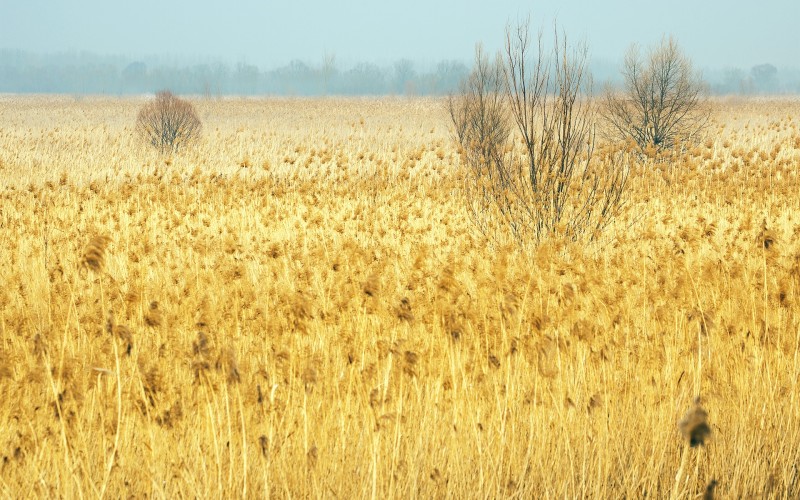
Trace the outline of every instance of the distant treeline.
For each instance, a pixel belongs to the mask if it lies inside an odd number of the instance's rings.
[[[127,61],[122,58],[98,56],[85,53],[41,56],[20,51],[0,50],[0,93],[148,94],[167,87],[175,93],[212,96],[225,95],[256,95],[261,94],[306,96],[317,95],[441,95],[454,91],[470,70],[466,64],[456,61],[443,61],[426,70],[418,70],[411,60],[400,60],[386,67],[370,63],[360,63],[346,69],[340,68],[331,56],[315,66],[296,60],[284,66],[264,71],[253,65],[241,63],[231,66],[220,62],[192,64],[169,61]]]
[[[112,94],[117,95],[150,93],[167,88],[176,93],[211,96],[232,95],[284,95],[291,96],[342,95],[443,95],[456,91],[460,82],[470,72],[470,67],[461,61],[443,61],[422,69],[406,58],[387,65],[359,63],[346,68],[340,67],[333,57],[326,57],[317,65],[295,60],[286,65],[267,70],[245,63],[230,65],[219,62],[188,63],[155,58],[134,60],[119,56],[103,56],[86,52],[43,55],[8,49],[0,51],[0,93]],[[712,94],[800,94],[800,70],[781,70],[770,64],[762,64],[747,70],[732,68],[704,73]],[[595,82],[618,82],[618,69],[612,63],[596,61],[591,66]]]

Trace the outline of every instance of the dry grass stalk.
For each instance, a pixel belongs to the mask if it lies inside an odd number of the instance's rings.
[[[648,162],[630,178],[630,210],[622,211],[620,228],[588,246],[552,241],[533,251],[477,234],[462,203],[456,151],[438,100],[221,100],[202,104],[216,131],[196,153],[187,150],[170,164],[123,153],[136,150],[125,130],[140,101],[90,97],[80,103],[59,97],[0,97],[0,151],[12,151],[0,176],[0,402],[0,446],[0,489],[9,496],[75,497],[99,495],[103,480],[106,497],[252,496],[605,498],[721,496],[797,498],[800,487],[800,428],[797,320],[800,316],[800,221],[795,210],[800,203],[798,101],[727,101],[716,108],[710,144],[690,145],[667,163]],[[678,432],[674,403],[701,387],[705,400],[688,411]],[[74,251],[74,235],[87,227],[110,236]],[[99,271],[101,286],[85,286],[84,273]],[[31,227],[48,232],[46,267],[40,239]],[[363,286],[378,269],[380,286]],[[255,166],[244,170],[238,165],[246,155]]]

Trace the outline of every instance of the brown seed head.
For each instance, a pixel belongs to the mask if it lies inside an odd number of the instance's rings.
[[[229,383],[236,383],[240,382],[241,378],[236,358],[235,351],[230,347],[223,349],[217,362],[217,368],[225,372]]]
[[[262,454],[262,456],[266,457],[268,452],[269,442],[269,441],[266,435],[261,435],[259,438],[259,443]]]
[[[108,334],[113,334],[113,332],[115,324],[115,320],[114,315],[112,310],[109,310],[109,312],[107,318],[106,325],[105,329]]]
[[[318,459],[318,449],[315,444],[308,450],[307,455],[307,462],[309,469],[315,469]]]
[[[196,341],[192,344],[194,354],[199,357],[207,357],[209,352],[208,338],[204,332],[198,331]]]
[[[679,428],[684,436],[688,440],[691,447],[696,447],[705,444],[706,439],[710,436],[711,430],[707,421],[708,413],[701,407],[699,398],[697,398],[692,408],[690,408],[679,424]]]
[[[113,330],[113,334],[119,338],[126,346],[126,354],[130,355],[132,349],[133,343],[132,332],[127,326],[123,325],[114,325]]]
[[[158,327],[162,324],[163,318],[157,301],[152,301],[150,304],[149,309],[144,318],[145,322],[148,326],[154,327]]]
[[[768,228],[766,220],[762,223],[762,228],[758,236],[757,240],[759,244],[765,252],[770,252],[774,251],[777,243],[777,237],[774,231],[773,231]]]
[[[712,479],[708,484],[703,495],[703,500],[713,500],[714,496],[714,491],[718,483],[715,479]]]
[[[308,366],[304,371],[301,378],[305,386],[306,391],[309,392],[311,391],[318,380],[318,373],[316,369],[312,366]]]
[[[396,309],[396,314],[398,318],[403,321],[410,322],[414,321],[414,317],[409,299],[405,297],[403,297],[400,302],[400,303]]]
[[[367,296],[371,297],[375,297],[378,295],[380,288],[380,281],[379,277],[377,273],[372,273],[363,284],[363,291]]]
[[[108,245],[111,241],[109,237],[103,235],[92,237],[87,245],[81,259],[81,266],[88,268],[95,272],[102,272],[105,262],[105,253]]]

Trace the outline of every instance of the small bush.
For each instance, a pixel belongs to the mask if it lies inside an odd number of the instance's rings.
[[[610,135],[623,141],[634,141],[641,150],[653,149],[657,150],[672,149],[678,142],[698,139],[708,122],[708,110],[703,104],[703,97],[706,87],[699,74],[694,71],[691,61],[681,50],[674,38],[664,38],[658,46],[652,47],[644,57],[636,45],[632,46],[625,57],[622,70],[624,85],[621,91],[607,88],[602,100],[601,112],[611,129]]]
[[[189,102],[174,95],[169,90],[157,92],[155,100],[144,105],[138,115],[136,127],[137,134],[148,144],[159,150],[160,153],[175,153],[200,137],[202,125],[192,104]]]

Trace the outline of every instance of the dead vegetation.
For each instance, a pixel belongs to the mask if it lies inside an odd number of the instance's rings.
[[[728,101],[717,103],[710,140],[631,172],[627,207],[593,244],[553,238],[526,254],[514,241],[487,241],[466,214],[459,161],[440,102],[429,100],[209,101],[209,137],[193,151],[167,158],[138,151],[125,130],[138,101],[15,97],[0,107],[0,396],[0,490],[4,496],[292,497],[595,497],[797,497],[800,492],[800,316],[799,129],[799,102]],[[614,154],[599,144],[596,155]]]

